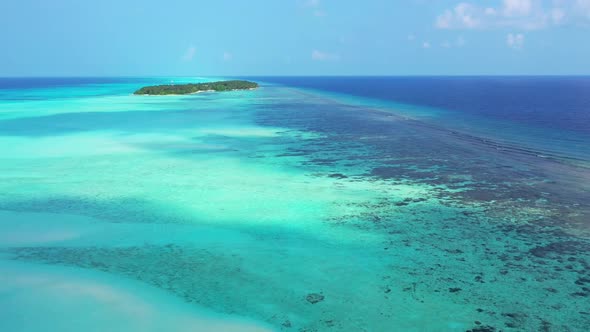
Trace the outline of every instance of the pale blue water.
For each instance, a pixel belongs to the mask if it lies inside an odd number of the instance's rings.
[[[588,117],[589,78],[257,78],[262,88],[252,91],[157,97],[130,95],[139,86],[156,83],[199,81],[207,78],[48,78],[44,79],[0,79],[0,329],[10,331],[160,331],[164,330],[209,331],[468,331],[586,331],[589,325],[590,268],[588,223],[590,196]]]

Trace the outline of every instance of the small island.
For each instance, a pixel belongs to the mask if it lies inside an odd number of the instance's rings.
[[[201,83],[177,84],[150,86],[143,87],[133,93],[136,95],[181,95],[198,93],[203,92],[218,92],[223,91],[246,90],[254,89],[258,87],[258,83],[242,80],[227,80],[229,81],[224,81]]]

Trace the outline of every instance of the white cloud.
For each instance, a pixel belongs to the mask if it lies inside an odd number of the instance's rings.
[[[311,14],[316,17],[322,17],[327,16],[326,12],[322,9],[322,5],[320,0],[306,0],[302,2],[303,6],[304,7],[311,11]]]
[[[452,26],[453,17],[453,13],[449,10],[446,10],[445,12],[437,17],[435,24],[436,27],[440,29],[450,29]]]
[[[512,34],[514,33],[509,33],[506,38],[507,45],[512,48],[515,49],[520,49],[524,46],[525,37],[522,33]]]
[[[228,61],[232,60],[233,56],[232,53],[226,51],[226,52],[223,53],[223,59],[224,61]]]
[[[550,13],[551,20],[552,20],[554,24],[561,24],[563,21],[566,15],[564,10],[560,8],[553,8]]]
[[[182,58],[183,61],[192,61],[196,52],[196,48],[193,46],[189,46],[183,55]]]
[[[525,30],[535,30],[542,29],[557,25],[574,24],[582,22],[589,23],[590,17],[590,0],[505,0],[497,1],[497,6],[481,6],[474,0],[460,2],[452,8],[444,11],[436,17],[434,24],[438,29],[500,29],[513,28]]]
[[[429,42],[425,41],[424,43],[423,41],[422,47],[426,49],[430,48],[431,46],[431,44]]]
[[[590,0],[576,0],[575,8],[578,13],[588,19],[590,19]]]
[[[464,2],[458,4],[451,10],[447,10],[437,17],[435,24],[437,28],[442,29],[461,28],[459,27],[468,28],[474,28],[479,27],[481,22],[478,18],[484,11],[480,7]]]
[[[330,61],[339,60],[340,56],[338,54],[325,52],[317,50],[312,50],[311,55],[312,60],[319,61]]]
[[[512,16],[526,16],[530,14],[533,8],[531,0],[503,0],[503,14],[509,17]]]
[[[308,0],[306,1],[305,1],[304,5],[308,7],[319,7],[320,5],[320,0]]]
[[[416,39],[415,35],[411,34],[410,33],[407,37],[407,40],[410,41],[414,41]]]
[[[455,7],[455,15],[464,26],[471,28],[475,27],[479,25],[479,20],[474,17],[476,13],[477,9],[476,7],[466,3],[461,3]]]
[[[489,7],[487,9],[486,7],[484,11],[486,15],[493,16],[497,14],[497,13],[496,9]]]

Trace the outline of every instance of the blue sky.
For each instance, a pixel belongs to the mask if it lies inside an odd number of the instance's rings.
[[[2,0],[0,6],[0,76],[64,76],[217,75],[375,75],[590,74],[590,0],[362,0],[217,0],[213,1],[185,0],[107,0],[95,1],[73,0]]]

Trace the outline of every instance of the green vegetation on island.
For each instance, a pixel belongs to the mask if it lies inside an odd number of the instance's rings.
[[[209,91],[216,91],[214,92],[222,91],[245,90],[254,89],[258,87],[258,83],[241,80],[230,80],[228,81],[224,81],[201,83],[179,84],[175,84],[151,86],[142,87],[142,88],[134,92],[135,95],[179,95],[190,94]]]

